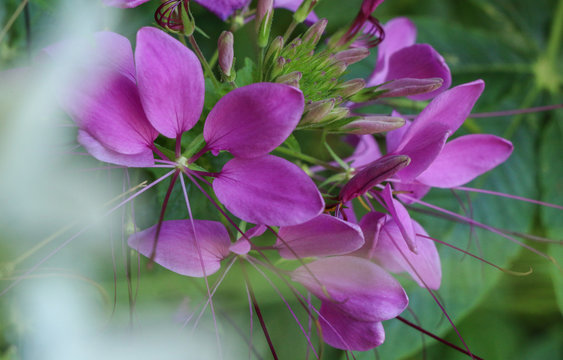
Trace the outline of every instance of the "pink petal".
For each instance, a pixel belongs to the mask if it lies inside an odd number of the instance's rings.
[[[83,130],[109,150],[126,155],[135,155],[146,151],[147,147],[151,146],[158,134],[145,117],[136,86],[128,77],[118,72],[101,71],[98,73],[92,68],[98,79],[95,83],[89,83],[82,89],[77,89],[71,98],[65,99],[65,108],[71,117],[79,126]]]
[[[215,273],[220,267],[220,261],[229,255],[230,238],[226,229],[220,222],[200,220],[193,220],[195,228],[190,220],[172,220],[163,222],[160,234],[157,242],[155,262],[168,269],[179,274],[194,277],[200,277],[204,276],[201,262],[203,261],[206,276]],[[147,257],[151,257],[156,229],[156,225],[129,237],[128,245]]]
[[[116,7],[121,8],[133,8],[138,6],[150,0],[103,0],[103,3],[108,6]]]
[[[197,56],[185,46],[163,31],[149,27],[144,27],[138,31],[135,55],[137,70],[137,79],[142,103],[149,120],[160,133],[170,138],[174,138],[178,135],[192,128],[198,120],[203,108],[205,87],[202,68]]]
[[[405,134],[410,127],[413,122],[405,118],[405,125],[395,130],[391,131],[386,134],[386,145],[388,153],[392,153],[396,150]],[[401,117],[403,116],[400,113],[394,110],[393,109],[392,116]]]
[[[323,302],[329,302],[348,316],[354,319],[369,322],[374,322],[386,320],[396,317],[408,306],[408,299],[402,287],[395,279],[379,266],[365,259],[351,256],[339,256],[321,259],[300,267],[292,273],[292,280],[299,282],[303,285]],[[315,277],[311,277],[311,272]]]
[[[385,269],[392,272],[408,272],[415,281],[422,287],[426,286],[431,289],[435,290],[439,289],[441,281],[441,265],[439,255],[433,241],[429,239],[421,237],[417,237],[417,254],[412,253],[408,248],[402,239],[401,233],[397,225],[389,216],[381,231],[377,246],[373,255],[373,259]],[[413,221],[413,228],[416,233],[428,236],[425,230],[417,222]]]
[[[266,226],[262,225],[258,225],[245,232],[244,235],[239,238],[235,243],[230,246],[230,251],[239,255],[245,255],[251,250],[252,246],[248,239],[262,235],[266,230]]]
[[[416,37],[416,27],[410,20],[404,17],[399,17],[391,20],[384,25],[385,34],[385,39],[378,47],[378,52],[377,65],[373,73],[368,80],[368,86],[373,86],[384,82],[388,71],[389,59],[394,53],[403,48],[414,44]]]
[[[439,155],[429,167],[421,174],[416,179],[425,185],[444,188],[460,186],[472,180],[476,177],[492,169],[507,160],[513,149],[512,143],[502,138],[491,135],[479,135],[466,135],[447,143]]]
[[[354,253],[354,255],[370,259],[375,248],[379,237],[379,233],[383,224],[383,221],[386,215],[383,213],[373,211],[364,215],[359,225],[362,231],[365,241],[364,246]]]
[[[406,192],[408,196],[402,196],[405,194],[398,194],[397,198],[401,200],[401,202],[406,204],[410,204],[415,201],[410,198],[421,199],[430,191],[431,187],[418,183],[415,179],[415,181],[407,183],[402,183],[398,182],[393,184],[393,190],[400,192]]]
[[[388,183],[385,188],[381,193],[381,195],[388,210],[393,220],[398,226],[406,244],[412,252],[417,252],[417,245],[415,241],[415,234],[412,223],[413,223],[405,207],[399,202],[392,197],[392,191],[390,186]]]
[[[250,158],[265,155],[280,145],[293,131],[301,118],[304,108],[304,97],[300,90],[284,84],[268,83],[258,83],[242,87],[232,91],[219,100],[208,116],[204,126],[204,137],[207,143],[207,148],[216,154],[221,150],[227,150],[236,157]]]
[[[125,155],[105,148],[102,144],[83,130],[78,130],[78,141],[87,151],[91,155],[98,160],[109,163],[130,167],[145,167],[154,165],[154,158],[152,150],[147,148],[138,154]]]
[[[251,159],[234,158],[225,165],[221,173],[213,182],[213,188],[220,202],[235,215],[245,221],[257,224],[276,226],[286,226],[299,224],[307,221],[320,214],[324,208],[324,201],[315,184],[299,167],[284,159],[270,155]]]
[[[224,21],[237,10],[240,9],[250,2],[250,0],[193,0],[203,6],[215,14]]]
[[[292,259],[316,256],[343,255],[358,249],[364,244],[364,238],[361,230],[359,226],[326,214],[322,214],[304,223],[292,226],[281,227],[278,232],[279,237],[276,242],[275,246],[278,250],[281,257],[288,259]]]
[[[430,165],[442,150],[450,134],[447,127],[442,124],[438,123],[426,127],[418,132],[416,137],[402,147],[399,147],[394,153],[408,156],[411,160],[410,164],[405,168],[398,172],[397,175],[403,182],[407,182],[411,181],[430,166]]]
[[[368,322],[359,320],[352,318],[345,313],[339,310],[336,306],[325,300],[321,306],[319,320],[322,330],[323,340],[328,344],[333,347],[344,350],[359,351],[366,351],[374,348],[382,344],[385,339],[385,334],[381,322]]]
[[[426,100],[432,98],[447,89],[451,84],[451,74],[449,68],[442,57],[434,48],[427,44],[416,44],[404,48],[394,53],[389,59],[388,71],[384,80],[386,81],[395,80],[406,78],[419,79],[442,78],[443,82],[441,87],[433,91],[422,94],[409,96],[410,99],[417,100]]]
[[[345,159],[345,161],[352,161],[350,166],[356,169],[359,169],[379,158],[382,156],[377,143],[375,139],[372,135],[351,135],[347,137],[345,141],[349,143],[356,148],[353,153],[350,157]]]
[[[83,39],[79,44],[76,40],[64,41],[43,48],[37,60],[42,60],[42,55],[46,55],[45,54],[56,61],[68,62],[68,56],[72,56],[76,48],[82,48],[87,47],[85,50],[87,58],[81,58],[79,62],[75,64],[83,75],[92,69],[88,67],[101,67],[107,70],[120,72],[128,77],[135,83],[135,67],[132,48],[129,40],[125,37],[113,32],[105,31],[94,33],[91,38]]]
[[[343,202],[347,202],[359,196],[363,195],[375,186],[391,177],[409,165],[410,160],[407,156],[401,155],[387,155],[380,158],[367,165],[350,179],[341,189],[338,199]]]
[[[430,126],[443,125],[450,134],[454,133],[462,124],[469,115],[475,103],[484,89],[484,83],[481,79],[471,82],[457,86],[442,93],[432,100],[413,122],[410,128],[404,136],[398,149],[404,148],[409,142],[416,141],[421,141]]]

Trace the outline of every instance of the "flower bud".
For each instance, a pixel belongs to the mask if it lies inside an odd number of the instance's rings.
[[[302,119],[300,123],[303,124],[309,124],[318,123],[330,113],[333,109],[335,105],[335,99],[330,99],[326,100],[318,101],[312,103],[305,106],[305,114]]]
[[[333,64],[329,73],[327,74],[331,77],[335,77],[336,78],[342,75],[347,70],[347,66],[348,66],[345,62],[341,61]]]
[[[189,0],[182,0],[182,3],[180,7],[181,18],[182,22],[183,30],[183,34],[186,36],[191,36],[195,30],[196,27],[194,18],[190,11],[189,6]]]
[[[286,63],[286,61],[284,57],[278,57],[276,61],[274,63],[271,72],[271,78],[275,78],[282,72],[284,67]]]
[[[323,34],[326,28],[328,22],[327,19],[320,19],[308,29],[305,33],[302,38],[304,44],[311,47],[315,47],[319,41]]]
[[[284,41],[282,36],[278,36],[271,42],[265,55],[264,61],[267,65],[272,59],[276,59],[279,57],[282,50],[284,46]]]
[[[339,85],[337,90],[337,94],[341,96],[343,98],[348,98],[352,96],[363,89],[364,88],[366,84],[364,80],[359,78],[355,79],[353,79],[345,82]]]
[[[218,63],[220,68],[226,79],[232,81],[231,77],[233,68],[233,64],[234,52],[233,47],[234,41],[232,32],[227,31],[223,31],[220,36],[218,40]]]
[[[273,16],[273,0],[258,0],[257,8],[256,25],[256,29],[258,37],[257,41],[259,48],[264,48],[268,43],[272,22]]]
[[[381,115],[374,115],[372,116],[367,116],[351,122],[341,127],[341,129],[348,133],[362,135],[380,133],[397,129],[401,127],[405,124],[404,118]]]
[[[317,4],[318,0],[304,0],[297,10],[295,12],[293,16],[294,20],[298,23],[301,23],[306,20],[306,19],[311,12],[315,6]]]
[[[354,48],[346,50],[339,52],[331,57],[337,62],[343,62],[349,65],[353,64],[362,60],[369,56],[369,50],[366,48],[359,47],[361,48]]]
[[[394,97],[418,95],[433,91],[441,87],[443,83],[443,79],[439,78],[428,78],[424,79],[406,78],[402,78],[389,82],[378,87],[378,90],[385,91],[379,97]]]
[[[376,160],[368,165],[354,176],[350,181],[343,186],[339,195],[339,200],[342,202],[347,202],[366,193],[375,186],[389,178],[405,167],[410,163],[410,158],[405,155],[387,155]]]
[[[332,122],[340,120],[346,118],[350,116],[350,111],[348,108],[344,107],[335,107],[329,114],[322,119],[322,122],[332,123]]]
[[[276,82],[286,84],[294,87],[299,88],[299,82],[301,79],[303,74],[299,71],[295,71],[290,73],[282,75],[276,79]]]

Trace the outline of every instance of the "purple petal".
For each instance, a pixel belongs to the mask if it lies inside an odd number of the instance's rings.
[[[432,100],[413,122],[411,126],[404,136],[401,143],[398,147],[399,149],[405,147],[410,141],[420,141],[425,135],[427,128],[438,125],[444,126],[450,134],[454,133],[462,124],[469,115],[475,103],[484,89],[484,83],[481,79],[457,86],[442,93]]]
[[[403,169],[409,164],[410,160],[407,156],[401,155],[387,155],[378,159],[367,165],[355,175],[342,187],[338,198],[343,202],[347,202],[359,196],[363,195],[375,186],[391,177]]]
[[[225,20],[237,10],[240,9],[250,2],[250,0],[193,0],[203,6],[223,20]]]
[[[220,267],[220,263],[229,253],[230,239],[226,229],[220,222],[200,220],[193,220],[194,227],[191,220],[172,220],[163,222],[156,248],[155,262],[168,269],[179,274],[194,277],[203,277],[202,262],[205,269],[205,275],[214,274]],[[129,237],[128,245],[147,257],[151,256],[155,238],[156,230],[156,225]]]
[[[288,259],[292,259],[316,256],[343,255],[358,249],[364,244],[364,240],[362,232],[359,226],[326,214],[322,214],[317,217],[302,224],[280,228],[275,246],[278,250],[281,257]]]
[[[378,53],[377,64],[373,74],[370,77],[367,85],[372,86],[383,83],[388,71],[389,63],[389,59],[394,53],[403,48],[414,44],[416,37],[416,27],[408,18],[400,17],[391,20],[384,25],[385,34],[385,38],[378,47]]]
[[[367,351],[382,344],[385,339],[385,334],[381,322],[368,322],[359,320],[352,318],[341,311],[334,305],[327,301],[324,301],[321,306],[319,320],[322,330],[323,340],[328,344],[333,347],[344,350],[359,351]]]
[[[152,144],[158,134],[145,117],[136,86],[128,77],[118,72],[110,72],[102,71],[96,75],[98,79],[95,83],[86,84],[84,89],[78,89],[71,97],[64,100],[64,106],[71,117],[78,125],[83,130],[109,150],[126,155],[135,155],[146,151]]]
[[[387,214],[372,211],[364,215],[359,225],[361,229],[364,236],[365,242],[364,246],[354,253],[354,255],[370,259],[375,248],[379,237],[379,233],[383,224],[383,220]]]
[[[416,179],[425,185],[444,188],[460,186],[472,180],[476,177],[492,169],[507,160],[513,149],[512,143],[502,138],[491,135],[479,135],[462,136],[447,143],[439,155],[429,167],[421,174]]]
[[[411,160],[410,165],[398,172],[397,175],[402,181],[407,182],[412,180],[429,167],[442,150],[450,134],[447,127],[443,124],[437,123],[437,124],[428,126],[418,132],[416,137],[402,147],[398,148],[394,153],[408,156]]]
[[[270,155],[258,158],[248,159],[234,158],[227,163],[220,174],[213,182],[213,188],[219,200],[235,215],[243,220],[253,223],[275,226],[286,226],[299,224],[307,221],[320,214],[324,208],[324,201],[315,184],[299,167],[284,159]]]
[[[374,322],[386,320],[396,317],[408,306],[408,299],[402,287],[395,279],[379,266],[365,259],[351,256],[339,256],[320,259],[299,268],[292,273],[292,279],[303,285],[323,302],[329,302],[351,318],[368,322]],[[311,277],[311,272],[315,277]]]
[[[379,147],[375,139],[372,135],[351,135],[345,139],[346,141],[352,144],[355,148],[354,153],[349,157],[344,160],[349,161],[353,162],[349,165],[355,169],[359,169],[381,157],[382,155],[380,151]]]
[[[398,129],[391,131],[386,134],[386,144],[388,153],[393,153],[397,148],[401,142],[405,134],[410,127],[413,122],[405,118],[405,125]],[[393,109],[392,116],[401,117],[403,116],[400,113],[394,110]]]
[[[102,144],[83,130],[78,130],[78,141],[87,151],[91,155],[98,160],[109,163],[130,167],[145,167],[154,165],[154,158],[152,150],[147,148],[138,154],[125,155],[105,148]]]
[[[417,242],[417,254],[412,253],[403,241],[401,233],[397,225],[392,219],[388,217],[386,222],[381,229],[379,240],[377,246],[373,255],[373,259],[385,269],[392,272],[408,272],[415,281],[422,287],[426,286],[431,289],[435,290],[439,289],[441,281],[441,265],[439,255],[433,241],[422,237],[418,237]],[[416,233],[428,236],[425,230],[417,222],[413,221],[413,228]]]
[[[266,230],[266,226],[262,225],[258,225],[245,232],[243,236],[233,244],[230,247],[230,251],[239,255],[245,255],[251,250],[252,246],[248,239],[262,235]]]
[[[422,94],[409,96],[410,99],[417,100],[426,100],[432,98],[447,89],[451,84],[451,74],[449,68],[440,54],[429,45],[425,44],[416,44],[404,48],[394,53],[389,59],[388,71],[384,80],[387,81],[407,78],[414,79],[422,79],[439,78],[443,80],[442,86],[434,91]]]
[[[108,6],[116,7],[121,8],[133,8],[138,6],[150,0],[103,0],[103,3]]]
[[[75,64],[80,70],[83,75],[91,69],[85,70],[84,68],[92,67],[96,68],[100,67],[112,71],[117,71],[125,75],[135,82],[135,67],[133,53],[130,41],[125,37],[119,34],[106,31],[93,34],[92,38],[84,39],[79,44],[74,41],[64,41],[54,44],[42,49],[39,59],[41,61],[41,55],[45,54],[57,61],[68,62],[67,57],[75,52],[75,48],[82,48],[87,45],[86,54],[89,58],[81,58],[79,62]]]
[[[185,46],[161,30],[149,27],[144,27],[138,31],[135,55],[137,70],[137,79],[142,103],[149,120],[160,133],[170,138],[174,138],[193,127],[199,119],[203,108],[204,98],[204,80],[201,65],[195,54]]]
[[[415,201],[410,198],[421,199],[430,191],[431,187],[418,183],[416,180],[414,182],[406,183],[400,183],[400,182],[393,184],[394,190],[398,192],[407,192],[408,198],[402,194],[398,194],[397,197],[402,202],[406,204],[410,204]]]
[[[232,91],[219,100],[208,116],[204,128],[204,137],[207,143],[207,148],[216,154],[221,150],[227,150],[236,157],[250,158],[265,155],[280,145],[293,131],[301,118],[304,108],[304,97],[300,90],[284,84],[268,83],[258,83],[239,88]]]
[[[399,202],[392,197],[392,191],[390,186],[388,183],[385,188],[381,193],[381,195],[388,210],[392,218],[397,225],[407,245],[412,252],[417,252],[417,246],[415,240],[415,234],[412,223],[413,223],[405,207]]]

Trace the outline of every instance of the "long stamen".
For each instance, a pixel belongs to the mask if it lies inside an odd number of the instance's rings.
[[[171,179],[170,184],[165,195],[161,209],[153,242],[153,246],[151,252],[148,265],[150,268],[154,263],[154,259],[156,255],[157,244],[162,227],[163,222],[165,213],[173,188],[180,173],[177,169]]]
[[[387,235],[392,242],[403,258],[414,272],[418,278],[424,285],[425,289],[427,290],[449,322],[467,351],[467,353],[473,360],[475,357],[471,352],[468,346],[461,335],[459,331],[450,317],[445,308],[441,303],[434,293],[428,286],[423,278],[419,273],[415,267],[409,260],[390,234],[387,229],[383,229],[387,234]]]
[[[312,349],[314,354],[317,359],[319,359],[318,355],[313,345],[309,336],[303,327],[301,323],[289,304],[279,289],[275,285],[266,275],[266,274],[259,269],[250,259],[249,263],[254,267],[256,271],[262,275],[282,300],[288,309],[294,319],[305,336],[309,345],[310,349]]]
[[[255,296],[254,291],[250,282],[248,275],[244,266],[244,262],[240,262],[241,268],[244,276],[245,282],[249,292],[253,305],[256,314],[258,318],[269,347],[274,360],[278,360],[279,359],[276,352],[271,339],[270,335],[268,331],[263,317],[258,303]]]
[[[474,188],[466,187],[457,187],[454,189],[470,192],[474,192],[492,195],[509,198],[540,205],[557,209],[563,210],[563,206],[558,205],[540,201],[523,197],[518,196],[489,190],[483,189]]]
[[[168,177],[173,174],[174,170],[173,170],[163,176],[131,196],[112,208],[90,224],[86,226],[76,233],[70,238],[65,241],[44,257],[38,262],[24,273],[23,277],[19,277],[15,280],[3,290],[0,293],[0,298],[27,276],[33,272],[58,252],[95,225],[97,221],[111,214],[122,206],[126,204],[140,195],[153,187]]]
[[[195,224],[191,208],[188,197],[188,195],[183,177],[184,176],[180,176],[180,179],[185,200],[189,215],[190,220],[192,227],[194,238],[195,247],[198,254],[199,259],[203,274],[204,279],[206,286],[207,291],[215,329],[217,344],[218,348],[219,356],[222,360],[222,351],[220,339],[217,324],[216,316],[214,306],[207,276],[199,244],[197,240],[197,236]]]
[[[513,271],[511,270],[505,269],[486,260],[469,252],[459,248],[446,242],[427,236],[423,234],[416,234],[417,236],[425,238],[436,242],[452,248],[483,262],[505,273],[517,276],[525,276],[530,275],[533,271],[532,266],[528,271],[524,272]]]

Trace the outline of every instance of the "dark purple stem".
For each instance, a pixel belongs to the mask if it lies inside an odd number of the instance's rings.
[[[278,360],[278,357],[274,347],[263,317],[259,306],[256,299],[251,283],[249,279],[243,262],[240,262],[242,271],[244,275],[245,280],[253,305],[255,311],[261,325],[264,334],[269,346],[271,352],[274,359]]]
[[[153,265],[156,253],[156,249],[159,235],[161,230],[164,217],[168,202],[172,191],[179,174],[180,174],[179,170],[176,170],[172,178],[164,199],[161,210],[154,239],[153,245],[149,262],[149,266]]]
[[[482,358],[470,353],[463,349],[451,343],[446,340],[441,338],[434,334],[422,328],[400,316],[395,317],[400,321],[413,328],[425,334],[446,345],[462,353],[472,357],[473,358],[479,360],[483,360]]]

